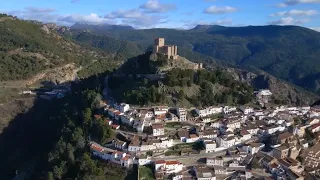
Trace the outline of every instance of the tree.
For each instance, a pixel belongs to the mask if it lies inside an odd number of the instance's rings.
[[[83,122],[84,127],[89,128],[89,127],[91,123],[92,112],[90,108],[84,108],[86,109],[82,112]]]
[[[46,178],[46,180],[54,180],[54,177],[52,172],[48,172]]]
[[[178,94],[178,98],[181,99],[183,99],[185,95],[183,89],[181,89]]]

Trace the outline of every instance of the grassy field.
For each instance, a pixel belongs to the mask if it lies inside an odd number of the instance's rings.
[[[140,166],[139,169],[139,180],[155,180],[154,175],[153,177],[153,173],[151,167],[144,166]]]

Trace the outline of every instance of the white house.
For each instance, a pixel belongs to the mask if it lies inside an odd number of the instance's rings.
[[[90,149],[93,155],[101,158],[105,160],[111,160],[111,156],[112,152],[108,151],[107,148],[104,147],[96,143],[91,143],[90,145]]]
[[[127,143],[123,141],[117,139],[113,141],[114,147],[122,150],[126,149],[126,147]]]
[[[165,134],[165,132],[163,124],[153,124],[152,127],[153,132],[153,136],[161,136]]]
[[[254,109],[250,107],[246,107],[242,106],[244,107],[240,107],[240,110],[246,115],[253,113],[254,113]]]
[[[179,121],[187,121],[187,113],[186,109],[182,108],[178,108],[178,114],[177,114],[179,118]]]
[[[251,135],[257,135],[259,131],[259,127],[255,126],[248,126],[244,128],[242,128],[248,131]]]
[[[243,141],[249,140],[251,138],[251,134],[246,130],[244,129],[240,131],[240,135],[242,136],[241,139]]]
[[[216,148],[216,143],[213,141],[204,141],[204,144],[206,149],[206,153],[214,152]]]
[[[169,108],[166,106],[156,106],[158,107],[153,107],[155,116],[156,115],[165,114],[168,112]]]
[[[225,136],[223,137],[219,137],[217,138],[217,142],[219,146],[219,147],[228,148],[233,146],[237,143],[236,142],[235,136],[231,136],[227,137]]]
[[[315,124],[310,127],[311,131],[311,132],[315,133],[320,131],[320,123],[316,124]]]
[[[227,124],[227,128],[233,129],[233,130],[241,127],[241,125],[240,120],[231,120],[233,121],[228,121]]]
[[[184,166],[183,164],[178,161],[168,161],[162,160],[159,160],[155,161],[155,172],[162,171],[167,173],[168,174],[173,173],[177,173],[181,171],[182,171],[182,170]]]
[[[131,141],[131,142],[128,146],[128,151],[131,152],[139,152],[141,149],[140,145],[140,141]]]
[[[186,143],[191,143],[195,142],[199,140],[199,136],[195,134],[190,134],[188,138],[186,138]]]
[[[202,138],[215,139],[217,137],[218,133],[218,131],[213,129],[208,129],[206,130],[201,131],[203,132],[199,132],[199,137]]]
[[[193,168],[195,173],[198,180],[216,180],[216,178],[215,174],[214,169],[208,168],[210,167],[205,166],[197,165],[199,166],[194,166],[194,168]]]
[[[141,166],[145,165],[150,164],[152,163],[152,159],[149,157],[145,158],[139,158],[138,160],[138,164]]]
[[[219,122],[221,121],[217,121],[215,122],[211,122],[211,125],[210,126],[215,128],[219,128],[223,125]]]
[[[123,103],[121,103],[120,106],[119,111],[123,113],[129,111],[130,107],[129,104]]]
[[[121,166],[128,168],[133,164],[133,160],[131,159],[129,155],[126,155],[126,156],[120,159],[120,162]]]
[[[154,144],[152,140],[148,140],[146,141],[142,141],[140,148],[141,151],[147,151],[156,150],[156,146]]]
[[[226,106],[224,107],[223,108],[223,112],[224,114],[228,114],[232,112],[237,110],[236,107],[232,107]]]
[[[242,147],[244,151],[245,150],[248,154],[250,154],[254,155],[255,154],[260,150],[265,147],[265,144],[261,143],[251,143],[246,145],[245,145]]]
[[[223,112],[223,108],[221,107],[207,107],[207,108],[199,110],[196,110],[199,116],[201,117],[210,116],[208,115],[218,114]]]
[[[206,158],[206,165],[209,166],[219,166],[223,167],[224,163],[223,159],[220,157],[216,157],[214,158]]]

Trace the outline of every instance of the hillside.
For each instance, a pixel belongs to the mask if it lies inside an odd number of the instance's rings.
[[[199,69],[198,65],[189,61],[188,59],[181,57],[176,60],[168,60],[160,54],[155,56],[149,52],[126,61],[120,68],[116,70],[109,80],[109,86],[117,100],[139,105],[152,104],[167,104],[173,106],[179,105],[189,107],[197,107],[222,104],[235,105],[249,104],[254,105],[256,104],[253,94],[253,90],[263,89],[267,88],[274,92],[273,100],[273,104],[304,105],[311,104],[314,100],[320,98],[316,94],[303,90],[302,88],[296,87],[280,80],[262,71],[257,71],[254,73],[244,70],[229,67],[207,66],[207,69]]]
[[[0,81],[25,80],[33,77],[47,70],[63,66],[67,64],[73,63],[78,67],[82,66],[83,71],[86,71],[89,66],[97,61],[108,59],[111,65],[117,58],[121,61],[122,59],[101,51],[90,47],[80,46],[80,45],[62,37],[55,32],[51,30],[52,26],[50,25],[44,25],[40,23],[32,23],[34,22],[20,20],[6,15],[1,15],[0,18],[0,65]],[[96,74],[93,69],[91,74]],[[102,72],[106,70],[105,68]]]
[[[145,48],[148,48],[155,37],[165,37],[168,44],[175,44],[179,46],[179,51],[182,49],[188,49],[212,57],[217,60],[246,68],[250,66],[263,70],[270,74],[294,84],[310,90],[317,91],[319,84],[320,61],[317,60],[320,55],[320,33],[306,28],[295,26],[259,26],[237,27],[209,26],[197,26],[196,28],[189,30],[159,29],[129,30],[118,31],[90,32],[109,36],[118,39],[135,42]]]

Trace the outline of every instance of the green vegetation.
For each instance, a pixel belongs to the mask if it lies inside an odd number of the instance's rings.
[[[61,37],[53,31],[47,32],[41,29],[43,25],[39,23],[35,23],[28,21],[22,21],[6,15],[2,15],[0,18],[4,18],[0,25],[0,81],[9,80],[15,80],[28,79],[43,71],[64,65],[70,63],[75,63],[79,66],[81,65],[82,69],[79,73],[79,77],[87,77],[105,72],[107,70],[111,71],[113,67],[118,67],[120,62],[124,60],[124,56],[118,53],[114,54],[107,53],[89,46],[80,46],[71,41]]]
[[[166,70],[166,75],[157,74],[155,69],[158,69],[165,60],[161,55],[155,60],[150,60],[151,53],[147,53],[139,56],[125,63],[121,68],[117,70],[115,74],[109,78],[109,86],[112,90],[117,100],[127,102],[131,104],[147,105],[154,104],[166,104],[170,103],[177,104],[178,102],[185,101],[194,106],[208,106],[216,104],[226,104],[230,105],[239,104],[246,104],[252,102],[253,98],[253,88],[246,84],[235,80],[227,71],[218,69],[213,71],[203,70],[196,71],[189,69],[183,69],[175,68]],[[193,95],[187,95],[183,89],[194,88]],[[143,77],[146,73],[148,77]],[[175,89],[171,91],[167,89]]]
[[[237,27],[208,26],[204,28],[198,28],[186,31],[187,30],[161,29],[139,30],[107,31],[99,33],[123,40],[134,42],[146,49],[150,48],[154,37],[165,37],[167,44],[175,44],[179,46],[178,54],[194,61],[206,60],[208,62],[213,62],[216,60],[221,60],[218,62],[228,63],[239,66],[248,68],[253,67],[263,70],[275,76],[286,80],[297,85],[316,91],[319,85],[319,80],[320,64],[317,60],[320,55],[318,49],[320,48],[319,43],[320,37],[320,33],[306,28],[294,26],[259,26]],[[196,56],[190,56],[192,50],[202,55]],[[203,55],[213,57],[210,59]],[[91,33],[95,33],[93,30]]]
[[[166,122],[165,127],[172,128],[180,128],[184,126],[189,126],[191,125],[186,123],[180,122]]]
[[[165,156],[180,156],[181,154],[181,150],[169,150],[165,152]]]
[[[86,45],[93,46],[91,47],[99,48],[106,52],[113,54],[118,54],[123,56],[127,58],[133,57],[143,53],[144,52],[141,47],[133,43],[125,41],[120,41],[115,39],[111,37],[105,36],[95,35],[85,32],[73,37],[74,41],[75,40]]]
[[[149,167],[143,166],[139,166],[139,180],[153,180],[155,179],[153,175],[152,169]]]
[[[194,105],[199,106],[209,106],[215,104],[226,104],[230,105],[235,104],[246,104],[252,101],[253,97],[253,89],[249,86],[245,84],[235,80],[227,73],[220,70],[212,71],[200,70],[195,73],[191,70],[173,69],[168,72],[167,78],[165,84],[169,86],[190,86],[193,84],[199,85],[201,87],[200,94],[196,96],[191,97],[190,100]],[[218,84],[227,88],[223,92],[219,94],[213,92],[212,84]],[[179,92],[179,98],[183,97],[182,93]]]
[[[3,179],[12,179],[15,175],[16,170],[20,173],[27,172],[27,176],[31,179],[106,179],[106,177],[113,179],[123,179],[126,172],[118,168],[111,168],[105,163],[99,161],[92,157],[87,145],[90,133],[92,139],[104,144],[108,139],[113,137],[113,131],[100,119],[95,121],[92,116],[96,111],[96,105],[100,97],[99,93],[101,90],[98,85],[104,80],[94,77],[89,78],[72,85],[72,92],[62,99],[57,99],[50,102],[43,100],[36,100],[33,108],[23,114],[16,117],[3,132],[0,137],[1,146],[8,148],[1,149],[0,159],[3,159],[0,168],[0,174]]]

